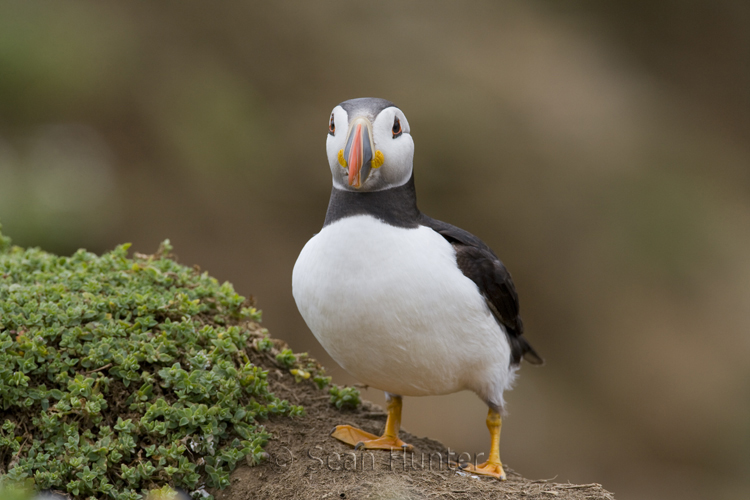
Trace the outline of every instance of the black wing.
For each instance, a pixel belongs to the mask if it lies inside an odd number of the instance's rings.
[[[491,249],[477,237],[464,230],[421,214],[419,222],[437,232],[453,245],[456,251],[457,264],[463,273],[477,285],[497,321],[504,327],[511,347],[512,363],[519,364],[522,357],[531,364],[542,364],[543,360],[523,336],[524,327],[519,312],[519,304],[517,292],[509,272]]]

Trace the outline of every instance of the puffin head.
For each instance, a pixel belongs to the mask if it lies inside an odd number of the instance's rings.
[[[406,183],[411,177],[413,165],[414,146],[408,122],[402,111],[392,103],[386,100],[377,98],[359,98],[342,102],[333,109],[330,118],[326,148],[334,186],[339,189],[351,191],[378,191],[400,186]]]

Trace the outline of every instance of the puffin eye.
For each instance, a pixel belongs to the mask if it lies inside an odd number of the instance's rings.
[[[400,121],[398,117],[396,117],[392,128],[393,137],[394,139],[402,134],[402,131]]]
[[[334,135],[335,133],[335,128],[336,130],[334,118],[333,112],[330,119],[329,128],[329,133],[330,135]]]

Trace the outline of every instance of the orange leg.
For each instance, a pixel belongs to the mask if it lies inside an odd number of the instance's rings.
[[[401,421],[402,398],[399,396],[392,396],[388,403],[387,407],[388,415],[384,434],[380,437],[364,431],[349,425],[337,425],[331,436],[347,444],[357,447],[361,446],[368,449],[401,450],[405,448],[410,451],[413,447],[405,443],[398,438]]]
[[[470,464],[462,468],[474,474],[491,476],[501,480],[506,480],[506,475],[503,469],[499,452],[500,434],[502,423],[500,414],[496,411],[490,409],[487,416],[486,423],[490,433],[491,439],[491,445],[489,459],[485,462],[478,465]]]

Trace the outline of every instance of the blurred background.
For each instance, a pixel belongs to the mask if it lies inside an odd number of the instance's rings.
[[[153,252],[161,240],[170,237],[182,262],[234,283],[239,294],[256,296],[271,334],[324,362],[337,383],[355,383],[323,352],[298,314],[291,293],[291,271],[301,247],[322,226],[331,184],[324,147],[330,110],[342,100],[364,96],[387,97],[406,111],[416,145],[415,169],[420,206],[427,214],[470,230],[493,247],[511,270],[519,291],[528,338],[548,362],[544,368],[525,366],[510,400],[502,441],[503,461],[528,478],[602,484],[620,499],[748,499],[750,484],[750,3],[739,0],[582,1],[388,2],[181,2],[5,1],[0,4],[0,222],[14,243],[68,255],[81,246],[99,253],[129,241],[137,252]],[[486,407],[471,392],[446,397],[405,400],[404,428],[440,440],[458,451],[487,452]],[[368,389],[364,397],[382,403],[382,393]]]

